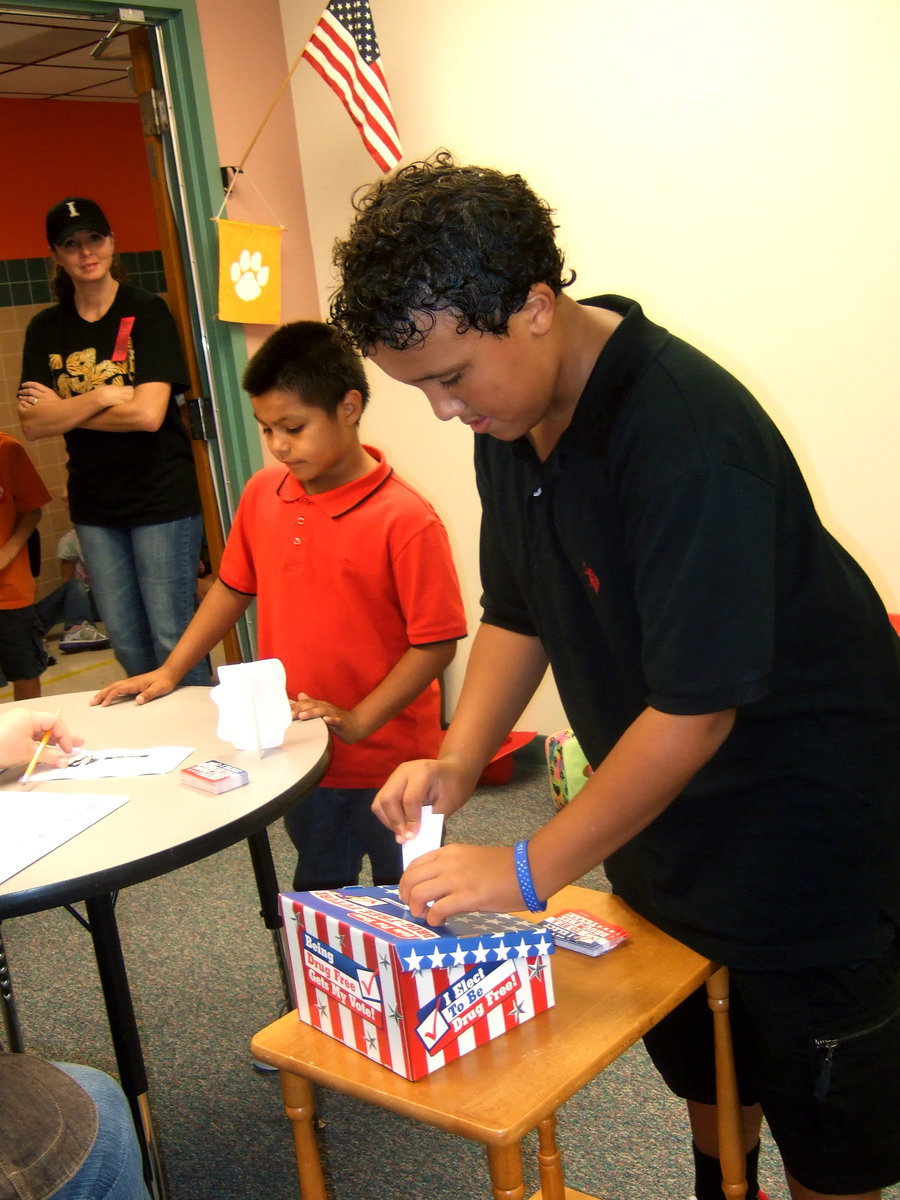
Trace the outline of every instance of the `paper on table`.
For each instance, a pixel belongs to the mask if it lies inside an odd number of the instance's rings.
[[[127,795],[70,794],[4,790],[0,795],[0,817],[4,834],[0,841],[0,883],[10,878],[127,802]]]
[[[118,748],[99,750],[79,749],[66,766],[56,768],[39,765],[30,777],[29,783],[69,779],[82,780],[119,777],[126,778],[154,774],[165,774],[175,769],[196,747],[165,746],[159,747],[126,749]]]
[[[432,806],[423,806],[421,810],[421,820],[420,827],[415,837],[402,845],[402,858],[404,871],[413,860],[425,853],[440,848],[444,819],[443,815],[434,813]]]
[[[283,744],[286,730],[292,724],[292,713],[286,690],[286,672],[279,659],[265,659],[247,663],[223,665],[218,668],[219,683],[210,693],[219,710],[217,734],[222,740],[229,741],[239,750],[257,750],[261,755],[264,750],[279,747]]]

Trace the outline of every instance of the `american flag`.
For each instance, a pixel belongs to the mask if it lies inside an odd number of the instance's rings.
[[[368,151],[382,170],[388,172],[401,160],[402,152],[387,85],[381,66],[380,53],[368,0],[331,0],[315,27],[302,55],[341,99],[356,126]]]

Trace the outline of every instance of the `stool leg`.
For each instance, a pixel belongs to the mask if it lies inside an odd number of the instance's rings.
[[[525,1190],[520,1143],[516,1143],[506,1146],[486,1146],[494,1200],[524,1200]]]
[[[303,1077],[293,1073],[279,1071],[285,1111],[291,1122],[301,1200],[327,1200],[327,1193],[314,1122],[315,1109],[312,1085]]]
[[[542,1200],[565,1200],[565,1188],[562,1159],[556,1138],[556,1117],[554,1113],[539,1123],[537,1127],[539,1141],[538,1158]]]
[[[724,1194],[731,1200],[744,1200],[747,1188],[745,1173],[746,1161],[741,1114],[737,1086],[729,1014],[729,977],[727,968],[721,967],[707,981],[708,1002],[713,1014],[716,1078],[719,1155],[722,1172]]]

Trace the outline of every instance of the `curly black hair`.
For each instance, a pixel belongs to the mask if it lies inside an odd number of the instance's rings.
[[[369,399],[369,388],[362,359],[341,337],[336,329],[320,321],[296,321],[282,326],[270,335],[249,360],[243,372],[242,386],[252,396],[258,396],[275,389],[294,393],[303,404],[323,409],[333,417],[348,390],[361,392],[363,409]]]
[[[379,343],[400,351],[421,342],[431,328],[437,313],[450,310],[458,319],[458,330],[504,335],[510,316],[523,307],[533,284],[544,281],[557,294],[574,280],[574,272],[563,281],[564,257],[556,245],[552,210],[518,174],[506,175],[495,169],[457,165],[449,152],[441,149],[425,160],[405,166],[354,197],[356,215],[347,238],[336,240],[333,259],[342,281],[331,298],[331,322],[364,355]]]

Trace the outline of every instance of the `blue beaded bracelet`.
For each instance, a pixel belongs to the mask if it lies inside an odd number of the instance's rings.
[[[546,902],[541,902],[537,897],[531,872],[528,854],[528,843],[525,839],[515,844],[515,864],[517,877],[521,892],[527,908],[532,912],[541,912],[546,910]]]

